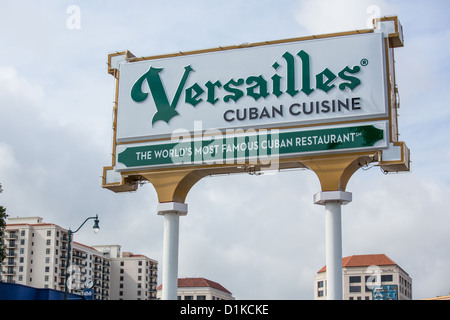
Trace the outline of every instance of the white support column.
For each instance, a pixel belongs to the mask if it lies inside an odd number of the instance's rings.
[[[342,273],[342,237],[341,214],[341,205],[346,204],[352,201],[352,195],[350,192],[336,191],[332,191],[328,192],[320,192],[314,195],[314,204],[325,205],[325,218],[326,240],[326,263],[327,285],[327,300],[342,300],[343,296]]]
[[[172,202],[158,204],[158,215],[164,215],[164,233],[162,271],[162,300],[177,300],[178,276],[179,226],[179,215],[187,215],[187,204]]]

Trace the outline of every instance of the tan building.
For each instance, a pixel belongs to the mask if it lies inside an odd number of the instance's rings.
[[[49,288],[64,291],[67,253],[68,243],[68,231],[54,224],[44,223],[40,217],[28,217],[26,218],[9,218],[8,223],[5,229],[5,236],[4,241],[6,248],[6,257],[2,263],[1,274],[1,281],[13,283],[17,283],[38,288]]]
[[[231,292],[218,283],[204,278],[178,278],[178,300],[235,300]],[[162,291],[162,285],[159,285],[157,295],[158,299],[161,299]]]
[[[404,270],[384,254],[369,254],[367,255],[355,255],[346,257],[342,259],[343,275],[343,300],[365,300],[382,299],[389,299],[394,296],[399,300],[412,300],[412,280]],[[327,298],[326,287],[326,265],[318,271],[314,281],[314,300],[324,300]]]
[[[92,288],[94,291],[94,297],[98,300],[110,300],[110,275],[111,271],[110,264],[110,259],[94,248],[77,242],[72,242],[71,247],[71,258],[72,264],[71,268],[73,273],[69,292],[78,294],[82,294],[85,288],[87,281],[92,281]]]
[[[125,253],[121,256],[119,245],[89,246],[74,241],[72,236],[69,270],[69,293],[82,294],[86,286],[91,286],[94,292],[94,298],[98,300],[128,299],[132,300],[147,299],[156,299],[157,266],[158,262],[143,255],[134,255],[130,253]],[[64,291],[65,286],[68,244],[68,230],[51,223],[44,223],[41,217],[24,217],[22,218],[9,218],[5,230],[6,257],[3,261],[0,271],[0,281],[20,284],[37,288],[47,288]]]
[[[157,278],[158,262],[143,255],[130,253],[131,252],[123,252],[122,256],[111,257],[111,300],[156,300],[157,294]]]

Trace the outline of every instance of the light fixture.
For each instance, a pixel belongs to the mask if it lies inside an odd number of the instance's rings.
[[[99,229],[100,229],[99,224],[98,215],[96,215],[94,222],[94,224],[93,229],[95,233],[98,233]]]
[[[68,298],[68,290],[69,278],[70,274],[69,273],[70,257],[71,249],[72,235],[80,230],[83,225],[90,219],[94,219],[94,224],[93,229],[96,234],[100,229],[98,215],[94,216],[96,217],[90,217],[85,220],[75,231],[72,231],[69,227],[68,233],[67,254],[66,262],[65,283],[65,290],[64,299],[67,300]]]

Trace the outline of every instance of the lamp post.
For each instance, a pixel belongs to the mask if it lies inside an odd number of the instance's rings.
[[[90,217],[85,220],[75,231],[72,231],[69,227],[68,234],[68,245],[67,252],[66,269],[65,290],[64,298],[67,300],[68,291],[68,287],[69,271],[68,272],[70,261],[70,256],[71,246],[72,234],[78,232],[81,228],[88,220],[93,219],[94,219],[94,224],[93,229],[96,234],[100,229],[98,215],[94,216],[96,217]]]

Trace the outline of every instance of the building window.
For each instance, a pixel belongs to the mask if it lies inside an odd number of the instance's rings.
[[[381,275],[381,280],[382,282],[387,281],[393,281],[393,276],[391,275]]]
[[[324,282],[323,281],[319,281],[318,284],[318,288],[323,288],[324,284]]]
[[[349,282],[352,283],[360,283],[361,281],[361,276],[350,276],[349,278]]]
[[[193,300],[193,296],[185,296],[184,300]]]
[[[361,286],[350,286],[349,289],[349,291],[354,293],[355,292],[361,292]]]
[[[199,295],[198,297],[197,295],[197,300],[206,300],[206,296],[204,295]]]

